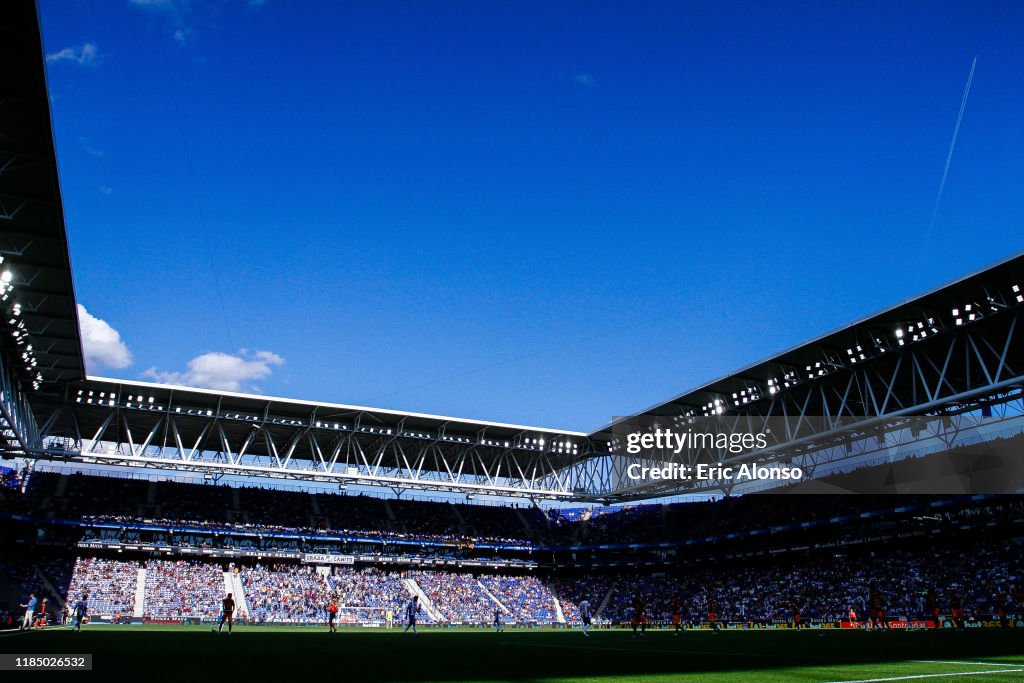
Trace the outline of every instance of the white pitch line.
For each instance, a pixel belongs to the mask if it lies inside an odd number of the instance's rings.
[[[951,660],[909,660],[914,663],[937,664],[966,665],[977,666],[1010,667],[1014,667],[1021,666],[1018,664],[985,662],[975,661]]]
[[[629,652],[635,654],[655,653],[721,655],[721,651],[710,651],[686,649],[673,649],[632,647],[597,647],[581,645],[559,645],[547,643],[516,642],[517,646],[565,649],[574,649],[587,650],[592,652],[596,650]],[[790,656],[764,653],[729,652],[728,656],[781,659],[788,659]]]
[[[7,638],[21,635],[25,635],[31,633],[34,629],[28,629],[24,630],[22,629],[18,629],[11,632],[0,632],[0,638],[5,637]]]
[[[886,682],[932,678],[966,676],[981,675],[994,675],[1008,673],[1024,672],[1024,669],[1019,668],[1015,669],[989,669],[981,671],[958,672],[952,673],[922,674],[868,679],[853,679],[841,681],[832,681],[827,683],[881,683]]]

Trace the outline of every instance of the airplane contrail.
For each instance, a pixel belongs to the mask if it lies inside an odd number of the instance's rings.
[[[977,63],[977,55],[972,61],[966,85],[962,97],[959,111],[949,147],[942,176],[934,204],[926,236],[922,261],[927,257],[930,242],[948,175],[958,135],[963,118]]]

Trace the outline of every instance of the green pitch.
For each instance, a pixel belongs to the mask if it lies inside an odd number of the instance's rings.
[[[864,632],[836,631],[692,632],[676,636],[666,631],[650,631],[644,639],[632,639],[629,631],[593,631],[589,639],[576,630],[511,630],[502,634],[480,629],[422,630],[417,636],[396,630],[349,628],[330,635],[325,628],[238,627],[232,635],[211,633],[209,627],[149,626],[91,626],[76,634],[60,627],[41,632],[20,633],[0,632],[0,652],[28,654],[94,654],[94,672],[121,680],[152,680],[297,681],[318,680],[602,682],[639,681],[662,683],[681,680],[712,683],[746,681],[939,681],[963,678],[972,683],[1004,683],[1024,680],[1024,630],[977,630],[965,632]]]

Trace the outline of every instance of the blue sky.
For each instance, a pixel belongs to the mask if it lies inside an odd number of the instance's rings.
[[[40,0],[57,150],[75,278],[93,374],[182,382],[327,401],[589,430],[1020,250],[1024,212],[1024,53],[1019,46],[1024,4],[1013,2],[910,3],[310,2],[223,0]],[[978,65],[937,218],[929,237],[929,224],[971,60]]]

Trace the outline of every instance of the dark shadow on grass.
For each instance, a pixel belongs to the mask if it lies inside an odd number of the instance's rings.
[[[0,651],[39,654],[92,652],[95,672],[111,674],[133,672],[150,681],[156,678],[188,681],[195,676],[283,682],[341,675],[352,681],[526,681],[545,679],[737,672],[768,672],[777,668],[871,664],[912,660],[960,660],[1024,654],[1024,631],[916,632],[867,633],[834,631],[693,633],[674,636],[666,632],[651,632],[646,638],[633,640],[626,631],[596,632],[588,639],[578,632],[425,632],[415,636],[397,631],[385,632],[343,631],[335,635],[307,630],[285,633],[243,629],[231,635],[197,631],[105,631],[98,628],[78,634],[60,631],[0,639]]]

